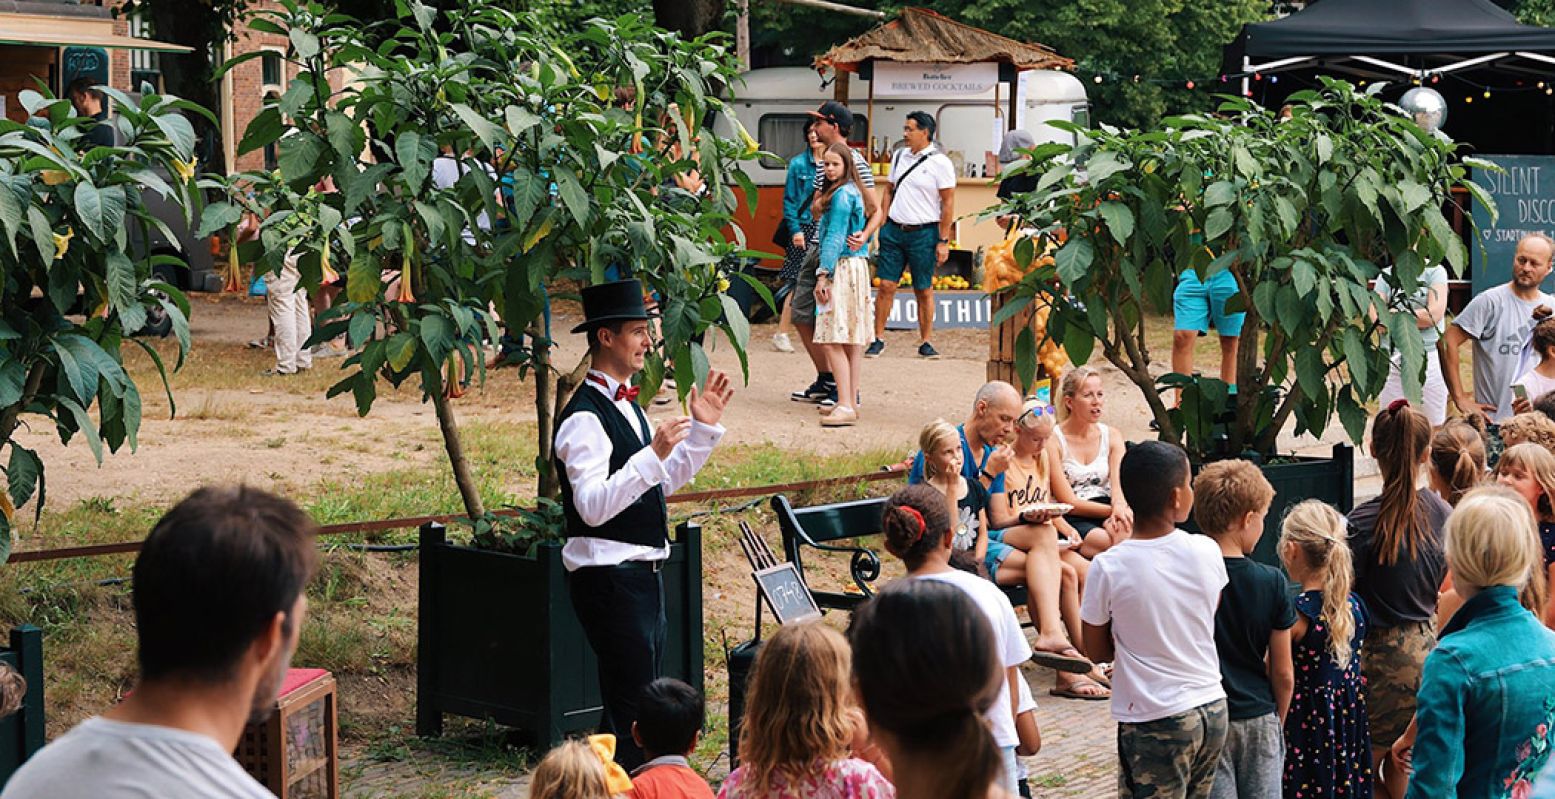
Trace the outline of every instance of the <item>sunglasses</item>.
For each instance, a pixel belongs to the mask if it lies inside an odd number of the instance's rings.
[[[1021,423],[1027,417],[1039,418],[1045,415],[1053,415],[1056,419],[1057,411],[1053,406],[1047,405],[1039,405],[1026,410],[1019,415],[1016,420],[1017,424]]]

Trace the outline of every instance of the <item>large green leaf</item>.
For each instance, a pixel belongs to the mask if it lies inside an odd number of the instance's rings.
[[[1094,259],[1094,246],[1089,239],[1076,237],[1070,239],[1056,251],[1054,257],[1059,279],[1066,285],[1072,285],[1080,280],[1091,266]]]
[[[121,312],[133,305],[138,305],[136,271],[133,262],[121,251],[110,251],[105,258],[106,276],[110,304],[113,309]],[[125,331],[130,334],[137,333],[138,329]]]
[[[1035,336],[1029,327],[1023,327],[1017,335],[1014,352],[1016,373],[1019,383],[1017,387],[1023,395],[1029,391],[1035,379],[1037,360]]]
[[[1088,363],[1095,344],[1095,339],[1090,331],[1084,326],[1069,323],[1065,328],[1062,345],[1071,362],[1077,365],[1083,365]]]
[[[558,167],[554,173],[559,194],[576,224],[580,226],[587,225],[590,217],[590,205],[589,196],[576,175],[569,169],[565,167]]]
[[[1125,244],[1133,234],[1135,220],[1134,215],[1127,205],[1114,201],[1103,201],[1099,207],[1099,211],[1114,239],[1120,244]]]
[[[10,446],[11,450],[6,473],[9,497],[13,507],[21,507],[31,498],[37,489],[44,470],[44,465],[36,453],[12,441]]]
[[[436,154],[435,141],[429,136],[425,138],[412,130],[400,134],[395,141],[395,154],[403,172],[406,186],[413,191],[419,190],[429,174],[431,164]]]

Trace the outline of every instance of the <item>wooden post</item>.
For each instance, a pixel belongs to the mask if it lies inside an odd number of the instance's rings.
[[[737,59],[743,72],[751,70],[750,51],[750,31],[749,0],[738,0],[735,34]]]

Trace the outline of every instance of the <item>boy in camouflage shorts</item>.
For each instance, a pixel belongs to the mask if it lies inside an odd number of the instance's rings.
[[[1228,713],[1215,644],[1214,616],[1228,575],[1217,543],[1176,528],[1191,512],[1195,496],[1186,454],[1174,445],[1150,440],[1128,449],[1118,469],[1123,497],[1134,512],[1133,536],[1094,558],[1081,608],[1087,654],[1093,659],[1115,661],[1111,710],[1118,723],[1119,796],[1135,799],[1208,799],[1213,784],[1216,766],[1228,735]]]

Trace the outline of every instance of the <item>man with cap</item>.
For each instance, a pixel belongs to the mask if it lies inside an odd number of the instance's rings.
[[[711,370],[701,391],[690,389],[689,417],[670,418],[653,431],[636,401],[638,389],[630,384],[653,344],[640,281],[622,280],[583,288],[582,297],[585,320],[571,332],[586,333],[592,363],[586,379],[561,412],[554,443],[568,537],[562,554],[573,605],[598,660],[603,713],[600,728],[617,736],[616,760],[629,771],[644,761],[630,734],[643,688],[659,676],[667,625],[661,567],[669,554],[666,496],[690,481],[725,432],[719,421],[734,392],[726,373]]]
[[[789,297],[792,304],[791,319],[817,371],[817,378],[808,388],[790,394],[793,401],[832,405],[836,404],[836,385],[828,366],[826,353],[814,340],[816,312],[814,290],[816,285],[818,260],[808,255],[801,264],[795,287]],[[836,101],[826,101],[816,110],[808,112],[816,120],[812,125],[821,144],[826,147],[835,142],[846,142],[852,128],[853,116],[846,106]],[[865,209],[876,208],[875,181],[869,163],[855,150],[851,150],[863,187]],[[813,188],[818,194],[824,185],[823,165],[818,158]],[[819,241],[817,237],[806,246],[819,249]]]

